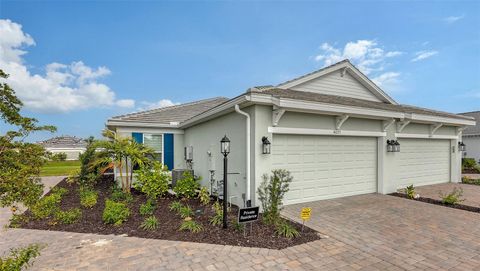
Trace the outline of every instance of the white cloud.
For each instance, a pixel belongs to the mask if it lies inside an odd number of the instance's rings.
[[[398,84],[399,82],[399,78],[401,74],[397,72],[387,72],[371,79],[376,84],[381,87],[384,87]]]
[[[415,62],[426,59],[438,54],[438,51],[432,50],[426,50],[424,51],[420,51],[415,53],[415,57],[410,61]]]
[[[466,17],[464,16],[466,15],[461,15],[457,16],[450,16],[446,17],[443,19],[446,23],[451,24],[456,22]]]
[[[67,112],[91,108],[115,106],[133,108],[136,102],[132,100],[117,100],[114,92],[106,85],[98,82],[98,80],[110,74],[110,69],[103,67],[92,68],[79,61],[68,64],[53,62],[45,66],[45,74],[34,74],[30,72],[22,56],[26,53],[25,48],[36,44],[31,36],[23,32],[21,25],[11,21],[1,19],[0,24],[0,67],[11,76],[6,80],[12,87],[27,109],[38,112]]]
[[[344,59],[349,59],[354,64],[363,72],[367,74],[374,72],[383,71],[386,60],[390,58],[402,55],[404,52],[396,51],[386,51],[378,46],[377,42],[373,40],[358,40],[346,43],[343,48],[336,48],[328,43],[323,43],[320,47],[322,53],[314,57],[315,60],[319,62],[323,61],[323,65],[326,66],[331,65]]]
[[[168,99],[162,99],[160,100],[152,103],[152,102],[143,101],[141,102],[142,106],[138,108],[137,107],[137,111],[141,111],[154,109],[166,107],[180,104],[181,103],[176,103]]]

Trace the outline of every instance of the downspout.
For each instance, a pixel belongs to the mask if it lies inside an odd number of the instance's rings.
[[[250,160],[250,115],[244,111],[240,110],[238,103],[236,106],[235,104],[235,111],[240,114],[245,116],[246,118],[246,170],[246,194],[245,192],[246,198],[246,207],[250,207],[251,206],[250,187],[250,167],[251,169]]]

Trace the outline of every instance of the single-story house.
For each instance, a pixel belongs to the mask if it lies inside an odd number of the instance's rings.
[[[36,143],[41,145],[49,152],[53,154],[61,153],[65,153],[67,156],[66,160],[78,160],[80,154],[86,150],[87,143],[84,139],[73,136],[63,135],[62,136],[50,138],[50,139],[38,142]]]
[[[105,125],[119,136],[131,136],[136,140],[152,147],[158,152],[158,159],[172,169],[193,168],[195,174],[202,177],[202,185],[209,187],[223,177],[223,157],[220,151],[220,140],[226,135],[231,141],[228,172],[228,200],[241,207],[250,200],[253,205],[259,205],[257,190],[264,175],[274,169],[288,169],[294,178],[284,204],[292,204],[367,193],[389,193],[412,184],[416,186],[461,181],[461,154],[458,148],[463,128],[476,123],[472,117],[399,104],[348,61],[344,60],[333,65],[274,86],[264,86],[254,87],[232,99],[215,98],[109,118]],[[265,137],[271,144],[271,151],[264,154],[263,147]]]
[[[473,117],[476,121],[476,125],[467,127],[462,133],[462,138],[463,142],[466,146],[466,150],[464,153],[464,158],[474,158],[480,164],[480,111],[461,113],[461,115]]]

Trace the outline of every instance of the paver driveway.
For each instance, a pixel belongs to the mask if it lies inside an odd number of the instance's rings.
[[[36,242],[47,244],[30,270],[242,270],[419,270],[480,270],[480,215],[463,211],[387,196],[366,195],[333,200],[321,201],[310,204],[313,208],[312,226],[331,237],[282,250],[260,249],[137,238],[120,236],[45,231],[22,229],[0,230],[0,255],[10,248]],[[286,207],[284,214],[296,219],[300,205]],[[7,209],[0,209],[0,217],[7,218]]]
[[[312,207],[312,220],[307,224],[319,231],[372,256],[369,260],[377,261],[381,260],[375,267],[381,270],[387,269],[387,264],[391,264],[403,269],[414,270],[480,270],[480,214],[384,195],[368,194],[337,199],[287,206],[284,211],[284,215],[299,222],[299,211],[301,207],[307,206]]]

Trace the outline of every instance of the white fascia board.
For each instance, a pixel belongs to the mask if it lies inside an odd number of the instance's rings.
[[[277,86],[278,88],[287,89],[291,88],[309,81],[320,77],[335,71],[347,68],[350,73],[366,87],[376,96],[382,100],[396,105],[399,104],[395,101],[369,79],[355,68],[352,64],[348,62],[344,62],[337,65],[332,66],[298,79],[285,83],[281,84]]]
[[[128,121],[112,120],[108,120],[106,124],[106,126],[123,127],[142,127],[161,128],[178,128],[179,125],[159,124],[154,123],[136,122]]]
[[[323,129],[297,128],[285,127],[276,127],[268,126],[268,132],[275,134],[286,134],[309,135],[324,135],[345,136],[349,136],[372,137],[382,137],[386,136],[386,132],[363,131],[353,130],[345,130]]]
[[[417,121],[431,123],[440,123],[454,125],[475,125],[476,122],[474,120],[462,119],[444,117],[427,115],[419,114],[411,113],[413,114],[408,114],[407,119],[409,119],[413,121]]]
[[[54,147],[46,147],[45,149],[48,151],[84,151],[87,149],[84,147],[74,148],[70,148]]]
[[[216,114],[220,114],[224,111],[229,110],[234,111],[234,105],[239,104],[249,100],[248,98],[247,100],[247,94],[246,94],[230,100],[225,103],[222,104],[209,110],[194,117],[184,122],[179,125],[180,128],[187,128],[199,122],[201,122],[210,117]]]
[[[117,127],[117,133],[131,133],[135,132],[147,134],[163,134],[167,133],[176,134],[184,134],[184,130],[183,129],[173,128],[165,128],[145,127]]]
[[[400,133],[395,133],[395,137],[398,138],[409,138],[428,139],[458,139],[458,136],[448,135],[438,135],[422,134],[418,134]]]
[[[400,112],[382,110],[365,108],[333,104],[322,103],[301,101],[289,99],[280,99],[279,107],[289,109],[296,109],[309,110],[319,112],[324,112],[336,114],[345,114],[361,116],[365,116],[385,118],[397,118],[402,119],[404,118],[404,114]]]

